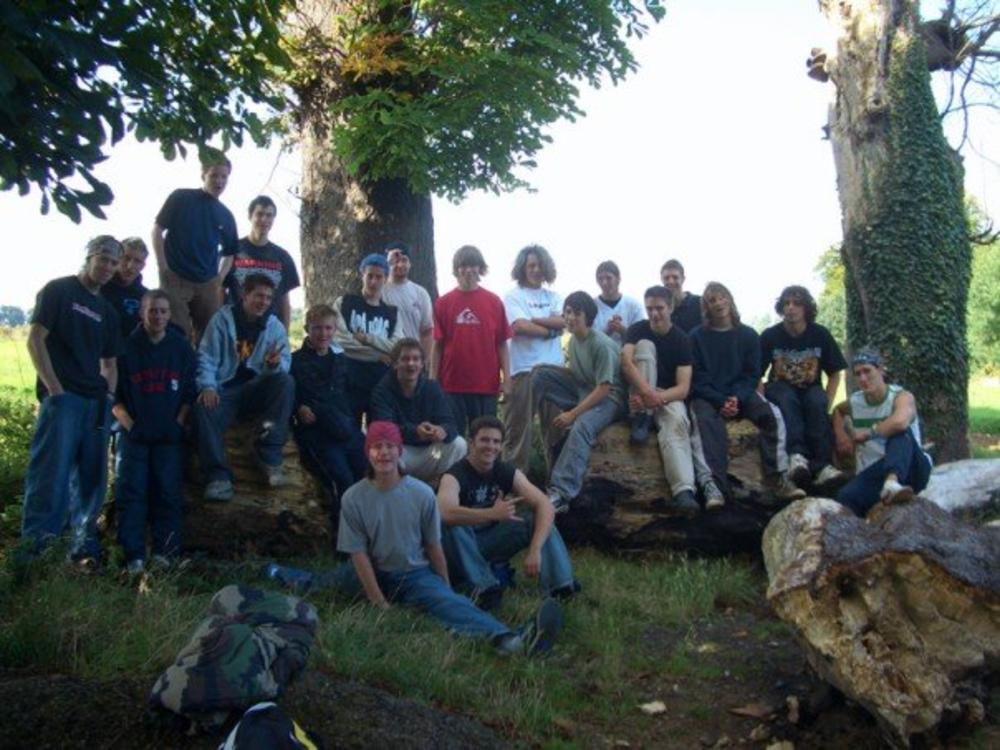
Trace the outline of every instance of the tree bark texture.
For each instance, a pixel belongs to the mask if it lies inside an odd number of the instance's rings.
[[[829,130],[837,172],[842,215],[849,350],[874,345],[887,357],[890,374],[915,394],[927,436],[935,443],[939,462],[968,457],[967,383],[968,379],[965,314],[972,257],[966,231],[963,201],[962,167],[944,137],[932,92],[916,6],[912,0],[820,0],[820,8],[834,28],[837,39],[837,50],[825,61],[825,70],[835,87],[835,100],[830,109]]]
[[[933,734],[945,723],[982,721],[988,697],[987,679],[1000,667],[1000,529],[968,525],[921,497],[906,505],[878,506],[863,520],[832,500],[810,498],[794,503],[773,518],[763,536],[763,552],[769,580],[768,599],[780,617],[791,625],[817,674],[874,714],[893,745],[908,747],[915,736]]]

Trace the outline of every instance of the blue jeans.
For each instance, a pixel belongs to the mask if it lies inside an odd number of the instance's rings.
[[[290,417],[294,401],[294,380],[286,372],[260,374],[248,382],[221,388],[219,392],[219,404],[213,409],[207,409],[198,401],[193,408],[197,427],[197,440],[200,465],[207,481],[232,480],[232,473],[226,462],[224,440],[225,431],[234,419],[256,419],[263,425],[255,446],[260,459],[269,466],[280,466],[282,462],[282,451],[287,440]]]
[[[466,597],[455,592],[428,565],[414,570],[393,573],[376,571],[377,581],[384,595],[391,601],[418,609],[442,623],[449,631],[463,636],[491,638],[512,633],[511,629],[477,607]],[[352,562],[346,562],[332,570],[317,574],[309,590],[332,588],[349,596],[357,596],[364,592]]]
[[[337,497],[341,497],[351,485],[363,478],[368,464],[364,451],[364,439],[360,430],[355,429],[347,440],[341,441],[335,440],[319,427],[300,427],[295,430],[295,439],[307,467],[316,474],[327,488],[335,491]]]
[[[521,523],[512,521],[495,523],[480,529],[469,526],[443,526],[442,544],[449,566],[449,574],[455,585],[466,585],[473,589],[486,590],[500,585],[490,566],[494,563],[506,563],[518,552],[529,547],[533,532],[533,519],[528,515]],[[553,591],[573,584],[574,578],[570,556],[557,528],[553,526],[541,550],[541,567],[539,581],[543,593],[549,595]]]
[[[69,527],[72,535],[70,552],[73,557],[98,557],[101,553],[96,524],[105,496],[107,477],[107,452],[110,418],[109,404],[104,397],[86,398],[73,393],[66,392],[57,396],[49,396],[42,402],[30,448],[30,456],[26,479],[22,519],[22,538],[31,542],[34,552],[39,552]]]
[[[130,439],[127,433],[121,432],[118,438],[121,451],[121,459],[116,487],[116,503],[118,514],[118,540],[123,549],[127,561],[146,558],[146,521],[150,522],[152,534],[152,554],[175,557],[181,549],[183,456],[183,445],[179,443],[164,443],[146,444]]]
[[[810,471],[814,474],[831,463],[833,443],[832,427],[828,413],[828,399],[825,391],[818,383],[802,389],[783,382],[775,381],[765,385],[765,393],[768,400],[778,406],[784,420],[786,435],[786,449],[789,454],[800,454],[808,458]]]
[[[909,429],[887,439],[884,457],[857,474],[852,480],[839,491],[836,499],[862,517],[879,501],[881,489],[888,474],[895,473],[900,483],[911,487],[915,492],[919,492],[927,486],[931,470],[931,461],[917,443]]]
[[[591,450],[602,430],[626,414],[625,404],[620,404],[608,397],[577,418],[561,441],[562,445],[551,471],[550,486],[559,492],[564,498],[571,499],[579,495],[587,469]],[[559,441],[551,426],[551,421],[558,412],[573,409],[590,391],[582,392],[570,370],[565,368],[539,367],[532,372],[531,388],[548,448],[553,450]]]

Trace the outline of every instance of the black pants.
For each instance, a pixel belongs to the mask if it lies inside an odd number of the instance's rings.
[[[818,383],[806,388],[798,388],[783,382],[772,382],[767,384],[765,390],[767,398],[779,408],[785,423],[787,453],[792,454],[803,454],[809,461],[810,470],[814,474],[832,462],[832,427],[828,413],[828,399],[825,391]]]
[[[389,370],[389,366],[381,362],[369,362],[354,360],[347,358],[346,363],[347,394],[352,413],[357,424],[360,428],[364,416],[366,423],[371,421],[370,406],[371,394],[377,384]]]
[[[469,434],[469,427],[474,420],[481,416],[497,416],[497,395],[461,393],[446,393],[455,417],[459,434],[467,438]]]
[[[774,478],[787,469],[787,456],[784,445],[784,424],[777,409],[755,392],[747,401],[741,403],[737,417],[750,420],[759,430],[758,441],[764,477]],[[705,459],[717,483],[728,493],[729,485],[727,478],[728,456],[728,438],[725,419],[716,407],[707,401],[695,398],[691,405],[699,428]]]

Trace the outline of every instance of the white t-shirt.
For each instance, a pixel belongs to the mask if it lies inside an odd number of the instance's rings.
[[[643,307],[634,299],[623,295],[614,307],[609,306],[601,299],[599,295],[595,295],[593,299],[597,307],[597,313],[592,328],[606,334],[619,344],[623,345],[623,335],[617,332],[612,333],[607,330],[608,324],[614,316],[619,315],[626,329],[634,323],[644,319],[645,315]]]
[[[399,312],[398,324],[403,336],[420,340],[422,330],[433,329],[432,305],[428,292],[421,286],[407,279],[401,284],[386,283],[382,292],[382,300],[387,304],[397,307]],[[425,355],[430,356],[428,351]]]
[[[562,315],[562,300],[559,294],[547,288],[534,289],[520,286],[507,293],[504,299],[505,310],[508,322],[512,325],[518,320],[525,320],[529,321],[533,318],[544,318]],[[529,371],[536,365],[543,364],[562,366],[564,361],[561,345],[561,337],[541,338],[519,335],[515,334],[509,341],[511,375]]]

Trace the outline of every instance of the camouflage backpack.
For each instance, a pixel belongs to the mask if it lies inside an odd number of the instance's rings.
[[[210,603],[208,617],[202,621],[173,664],[157,679],[149,698],[150,707],[166,709],[207,727],[220,727],[232,710],[243,711],[254,704],[276,698],[305,665],[318,625],[318,616],[313,606],[293,596],[257,590],[246,586],[230,585],[217,592]]]

